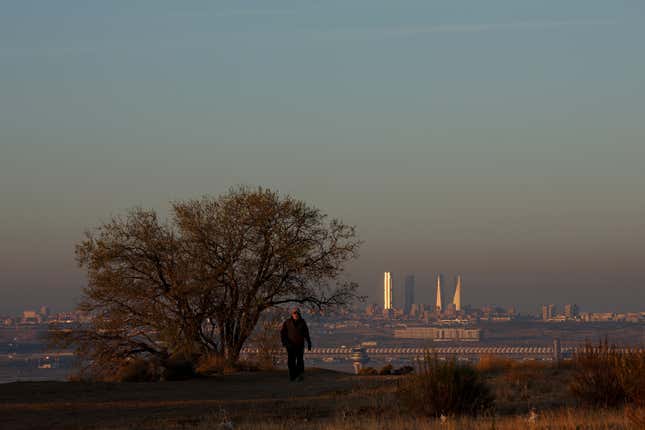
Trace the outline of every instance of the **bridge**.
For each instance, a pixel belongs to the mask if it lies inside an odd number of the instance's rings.
[[[426,354],[444,356],[471,356],[494,355],[506,356],[539,357],[553,357],[554,351],[553,346],[437,346],[439,347],[417,348],[377,348],[373,347],[361,348],[368,356],[375,358],[389,356],[394,356],[410,358],[421,357],[425,356]],[[350,358],[348,357],[359,348],[339,347],[341,348],[315,348],[304,353],[313,358],[321,357]],[[242,350],[242,355],[254,355],[260,352],[256,349],[252,348],[246,348]],[[564,355],[568,355],[574,352],[575,347],[562,347],[559,352]],[[271,351],[277,354],[282,353],[282,351]]]

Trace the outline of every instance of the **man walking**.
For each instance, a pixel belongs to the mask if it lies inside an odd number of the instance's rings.
[[[284,322],[281,329],[281,339],[283,346],[287,349],[288,359],[289,376],[291,381],[297,380],[302,382],[304,370],[304,351],[305,341],[307,342],[308,350],[311,350],[311,342],[307,325],[302,316],[298,307],[292,309],[291,317]]]

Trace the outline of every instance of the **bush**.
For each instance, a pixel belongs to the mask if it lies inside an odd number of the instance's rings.
[[[426,354],[425,359],[419,366],[419,373],[406,377],[396,390],[396,397],[401,404],[412,412],[423,415],[437,417],[441,415],[478,415],[493,410],[493,397],[490,390],[476,369],[468,365],[459,364],[454,360],[444,362],[439,360],[436,356],[430,356]]]
[[[195,367],[193,362],[189,360],[177,358],[171,358],[165,362],[164,367],[162,375],[164,380],[172,381],[181,380],[185,380],[190,379],[196,376]]]
[[[214,354],[210,354],[204,356],[200,358],[197,364],[196,369],[197,374],[201,375],[206,376],[223,373],[226,366],[226,361],[222,355]]]
[[[391,374],[396,375],[406,375],[414,372],[414,368],[412,366],[406,365],[399,368],[392,370]]]
[[[114,376],[114,381],[119,382],[151,382],[159,380],[159,368],[157,364],[149,360],[139,358],[128,360],[121,364]]]
[[[621,358],[617,372],[619,380],[625,392],[627,402],[636,407],[641,409],[641,417],[643,418],[645,406],[645,350],[633,348],[625,351],[621,354]]]
[[[378,373],[380,375],[390,375],[392,372],[393,368],[392,364],[387,364],[380,369]]]
[[[511,368],[515,366],[515,361],[508,358],[491,355],[482,355],[477,363],[476,368],[478,371],[486,373],[499,373],[504,372]]]
[[[232,365],[226,361],[223,355],[211,354],[201,358],[198,363],[196,370],[197,374],[205,376],[220,374],[230,374],[238,372],[256,372],[263,369],[257,362],[246,360],[239,360],[236,364]]]
[[[576,353],[573,360],[573,376],[570,386],[570,390],[577,400],[584,404],[599,407],[616,407],[628,403],[641,407],[645,406],[645,351],[637,349],[620,349],[604,340],[596,346],[587,343],[582,350]]]
[[[379,372],[375,369],[371,367],[364,367],[359,370],[358,375],[377,375],[378,373]]]
[[[640,407],[636,406],[628,406],[625,411],[625,413],[628,419],[634,426],[634,428],[641,428],[641,429],[645,428],[645,407],[641,406]]]

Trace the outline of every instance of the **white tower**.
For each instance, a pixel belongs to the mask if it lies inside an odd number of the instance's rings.
[[[392,293],[391,272],[384,272],[384,310],[392,309]]]
[[[436,310],[441,311],[442,309],[442,301],[441,280],[441,276],[440,273],[437,277],[436,296]]]
[[[453,299],[453,303],[457,312],[461,310],[461,286],[462,282],[460,274],[459,276],[458,274],[457,278],[455,291]]]

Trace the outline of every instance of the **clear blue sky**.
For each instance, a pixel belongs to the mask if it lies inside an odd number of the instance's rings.
[[[64,309],[76,298],[84,279],[73,262],[73,246],[85,229],[136,204],[168,211],[168,200],[220,193],[236,184],[265,185],[295,195],[357,226],[366,243],[350,274],[378,302],[383,270],[393,271],[395,288],[409,271],[417,274],[420,300],[429,302],[433,273],[464,274],[464,303],[515,305],[534,311],[541,302],[577,302],[585,309],[645,309],[645,16],[645,4],[640,1],[310,1],[19,1],[5,1],[0,18],[0,313],[45,303]]]

